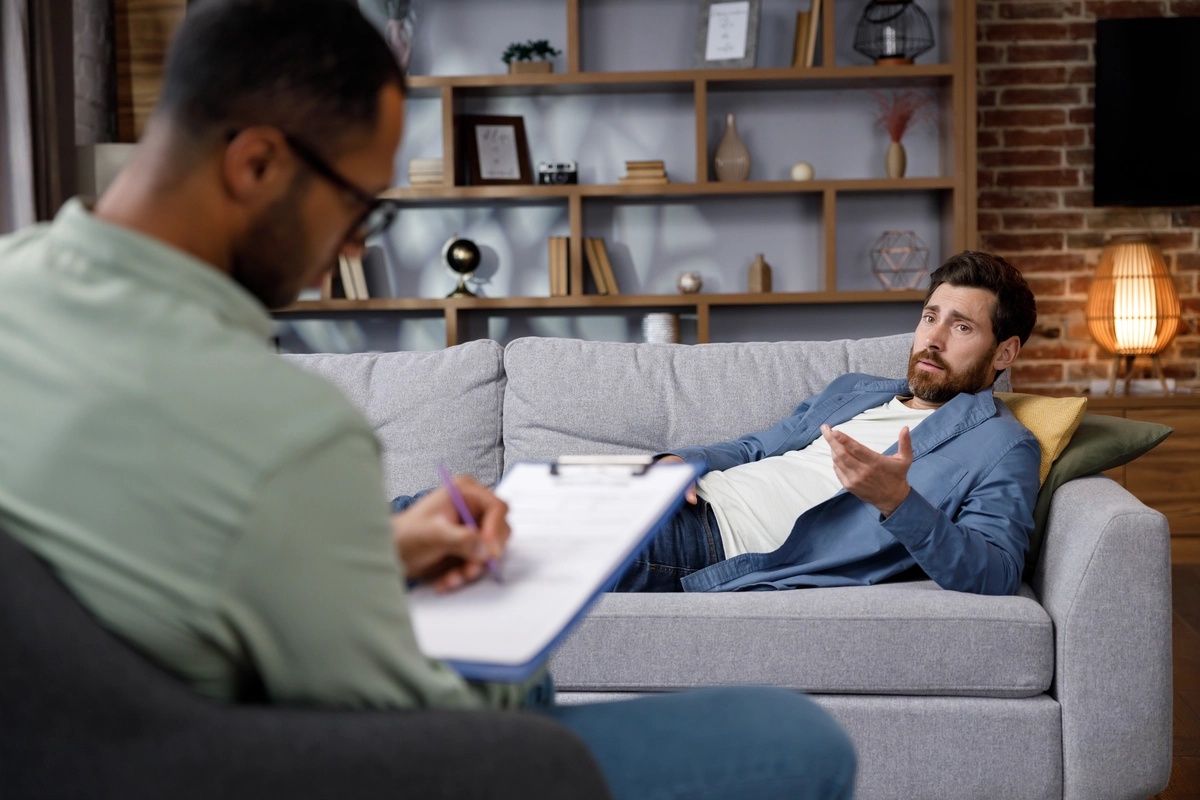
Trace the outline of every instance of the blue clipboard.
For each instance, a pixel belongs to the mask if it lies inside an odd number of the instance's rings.
[[[440,595],[425,586],[410,593],[410,609],[418,642],[425,655],[443,660],[466,679],[517,682],[530,678],[575,626],[600,595],[610,589],[682,503],[701,470],[695,464],[652,464],[650,457],[567,457],[554,462],[523,462],[513,465],[495,490],[508,503],[512,535],[502,564],[503,583],[486,578],[455,592]]]

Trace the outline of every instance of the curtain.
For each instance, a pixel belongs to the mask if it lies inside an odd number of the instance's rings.
[[[34,222],[35,213],[32,126],[29,87],[28,14],[27,0],[0,0],[0,114],[5,122],[0,125],[0,235]]]
[[[3,114],[0,130],[0,233],[12,231],[38,220],[50,219],[75,188],[74,120],[73,17],[71,0],[0,0],[0,66],[4,67],[0,83],[0,110]]]
[[[73,0],[28,0],[29,18],[30,99],[34,164],[34,191],[36,216],[43,220],[52,218],[64,201],[72,195],[76,184],[75,167],[75,114]]]

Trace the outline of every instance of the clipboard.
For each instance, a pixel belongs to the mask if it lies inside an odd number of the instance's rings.
[[[604,590],[608,590],[680,505],[699,472],[693,464],[671,463],[651,466],[649,457],[564,458],[556,462],[519,462],[512,467],[494,490],[508,505],[512,532],[502,564],[504,583],[484,578],[454,593],[438,594],[429,586],[419,586],[409,594],[410,611],[418,644],[424,655],[444,661],[466,679],[517,682],[531,677]]]

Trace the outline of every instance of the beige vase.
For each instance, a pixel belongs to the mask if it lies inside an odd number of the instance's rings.
[[[751,163],[749,151],[737,132],[734,114],[730,113],[726,115],[726,127],[714,153],[713,168],[718,182],[734,182],[746,180],[749,174]]]
[[[748,272],[748,292],[753,293],[763,293],[772,291],[772,274],[770,265],[765,260],[763,254],[758,253],[750,266]]]
[[[894,141],[889,144],[886,153],[886,168],[888,177],[893,178],[900,178],[904,177],[906,169],[906,153],[901,143]]]

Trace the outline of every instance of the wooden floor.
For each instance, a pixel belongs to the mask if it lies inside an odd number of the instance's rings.
[[[1155,797],[1159,800],[1200,800],[1200,564],[1175,564],[1172,569],[1174,614],[1173,619],[1174,700],[1173,758],[1171,779],[1167,788]]]

